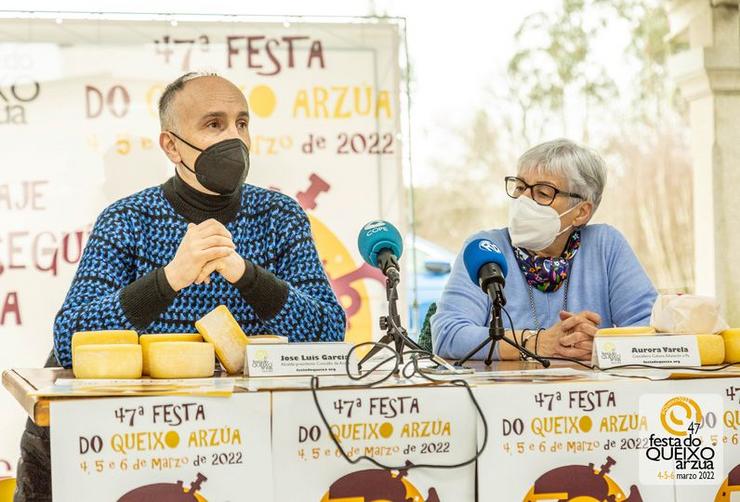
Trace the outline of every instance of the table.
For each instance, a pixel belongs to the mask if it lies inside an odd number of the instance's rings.
[[[740,381],[737,371],[726,371],[701,379],[646,381],[587,372],[571,377],[548,380],[543,375],[514,377],[509,373],[539,369],[533,362],[503,361],[486,368],[481,361],[470,364],[489,376],[475,381],[473,392],[487,418],[488,446],[475,464],[453,470],[416,469],[396,471],[392,476],[364,461],[354,467],[342,459],[316,412],[312,394],[305,386],[277,385],[260,393],[237,388],[231,398],[129,398],[111,399],[39,398],[30,394],[53,383],[58,378],[71,378],[71,371],[60,369],[14,369],[3,372],[3,383],[38,425],[50,425],[61,446],[51,451],[66,458],[64,475],[53,478],[68,481],[68,494],[80,483],[93,483],[91,494],[110,489],[120,496],[122,484],[140,486],[153,479],[190,482],[212,500],[226,500],[228,488],[239,494],[244,486],[264,500],[331,500],[341,496],[390,497],[385,491],[405,487],[404,496],[425,500],[474,500],[477,482],[480,501],[543,500],[546,495],[605,499],[613,494],[619,501],[655,500],[664,501],[729,500],[734,492],[740,493]],[[469,459],[482,440],[483,430],[465,390],[447,385],[411,385],[373,389],[335,389],[318,391],[317,398],[343,448],[354,458],[367,452],[386,465],[406,461],[448,464]],[[706,438],[713,434],[721,464],[714,469],[714,479],[685,486],[665,478],[662,484],[645,484],[643,477],[661,475],[645,457],[649,440],[645,435],[659,420],[659,409],[677,398],[695,398],[707,418]],[[211,448],[192,438],[203,430],[194,422],[189,430],[156,421],[167,407],[183,406],[189,401],[204,403],[211,430],[239,430],[243,443]],[[131,429],[143,434],[173,435],[178,443],[168,458],[150,450],[113,455],[105,450],[115,437],[127,435]],[[112,415],[130,402],[139,406],[145,424],[116,423]],[[228,462],[232,454],[243,452],[243,465],[193,467],[194,460],[210,461],[207,451]],[[82,448],[91,448],[96,435],[103,438],[102,461]],[[143,461],[155,463],[157,472],[133,473],[130,466]],[[189,465],[179,470],[166,466],[169,458],[187,460]],[[557,362],[551,368],[561,371],[579,370],[578,365]],[[362,493],[350,492],[360,486],[373,487]],[[80,477],[81,461],[88,471]],[[121,462],[126,462],[128,472],[121,472]],[[79,416],[88,418],[81,426]]]
[[[2,384],[14,397],[23,408],[36,425],[48,427],[50,423],[49,414],[49,402],[56,400],[60,401],[71,398],[57,398],[37,397],[30,394],[51,385],[59,378],[74,378],[73,374],[71,369],[57,368],[20,368],[7,370],[2,373]],[[494,361],[490,367],[486,367],[482,361],[470,361],[467,365],[478,371],[486,370],[497,371],[514,371],[540,368],[538,363],[517,361]],[[555,361],[551,367],[556,368],[578,368],[578,364]],[[228,374],[218,374],[213,378],[228,378]],[[245,392],[236,388],[235,392]]]

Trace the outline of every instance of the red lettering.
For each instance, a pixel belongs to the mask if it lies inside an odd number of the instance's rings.
[[[232,41],[242,39],[244,38],[240,36],[227,36],[226,43],[227,41],[227,67],[231,69],[233,65],[232,62],[232,56],[238,55],[239,50],[232,45]]]
[[[10,270],[27,269],[32,268],[40,272],[51,272],[55,277],[59,271],[60,259],[69,264],[74,265],[81,260],[90,232],[91,225],[82,229],[63,234],[59,234],[49,231],[42,231],[32,234],[26,231],[18,232],[8,232],[5,237],[0,233],[0,245],[4,249],[7,244],[8,259],[4,266],[0,261],[0,275]]]
[[[77,263],[81,258],[83,250],[83,243],[84,233],[81,231],[77,231],[72,234],[66,234],[63,239],[63,257],[66,262],[72,264]],[[77,243],[76,254],[75,258],[70,258],[70,238],[71,235],[75,235]]]
[[[95,87],[87,85],[85,88],[86,110],[86,114],[87,118],[94,118],[99,117],[103,110],[103,104],[104,102],[102,92]],[[92,98],[98,102],[93,109],[93,104],[90,99]]]
[[[26,237],[29,233],[25,231],[20,232],[10,232],[8,235],[8,268],[12,270],[13,269],[22,269],[27,268],[22,264],[18,264],[14,262],[15,258],[20,256],[21,252],[23,249],[15,244],[17,238],[22,237]]]
[[[323,69],[325,66],[321,41],[317,40],[312,43],[308,59],[307,67],[310,68],[312,67],[312,62],[314,58],[318,59],[321,68]]]
[[[246,37],[247,43],[247,64],[248,68],[262,68],[262,64],[257,64],[253,62],[252,56],[259,54],[259,49],[254,48],[252,45],[252,41],[263,40],[267,37],[264,36],[250,36]]]
[[[56,276],[58,271],[58,251],[56,248],[56,237],[50,232],[42,232],[34,237],[32,246],[35,251],[34,256],[34,266],[38,271],[47,272],[51,271],[53,276]],[[40,244],[40,239],[45,236],[49,236],[52,242],[51,245],[44,247]],[[45,267],[40,264],[40,256],[48,256],[52,256],[48,266]]]
[[[294,61],[293,42],[299,40],[307,40],[310,38],[307,36],[287,36],[282,38],[288,45],[288,65],[287,63],[288,68],[294,68]]]
[[[34,210],[39,211],[47,208],[38,204],[39,200],[43,194],[39,191],[39,187],[48,184],[48,181],[34,181],[30,182],[31,188],[30,192],[32,196],[31,199],[32,200],[31,207]]]
[[[38,211],[47,209],[41,204],[43,195],[41,191],[41,187],[49,183],[45,180],[34,180],[32,181],[25,181],[14,184],[6,184],[0,185],[0,209],[13,210],[24,210],[28,209]]]
[[[112,115],[118,118],[124,117],[128,111],[130,102],[130,98],[126,89],[120,85],[116,85],[110,89],[107,95],[107,104]],[[120,110],[117,110],[116,105],[116,95],[120,93],[122,105]]]
[[[6,325],[6,318],[12,314],[15,318],[15,324],[19,326],[22,325],[21,316],[17,292],[9,292],[5,298],[0,315],[0,325]]]
[[[247,68],[258,70],[257,75],[271,76],[279,74],[285,67],[292,69],[296,67],[296,42],[311,39],[307,36],[284,36],[280,38],[268,38],[264,36],[226,36],[227,54],[227,67],[231,69],[234,65],[234,57],[240,55],[246,48],[245,61]],[[306,63],[306,68],[312,68],[315,64],[321,68],[325,68],[325,63],[322,44],[320,40],[315,40],[311,43]],[[263,56],[263,48],[267,59],[272,68],[265,68]],[[281,48],[285,48],[285,56],[282,56]]]
[[[279,44],[279,41],[276,39],[272,39],[267,41],[266,45],[265,45],[268,58],[270,59],[272,63],[274,68],[272,72],[257,72],[259,75],[270,76],[278,74],[281,70],[281,66],[279,60],[275,56],[271,47],[271,44],[274,44],[276,48]]]

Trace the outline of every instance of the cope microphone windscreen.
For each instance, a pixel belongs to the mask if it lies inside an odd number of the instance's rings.
[[[493,263],[499,266],[504,277],[506,277],[508,270],[507,262],[503,254],[496,244],[487,239],[477,239],[470,242],[465,248],[463,252],[463,259],[465,267],[473,284],[479,285],[479,273],[481,268],[488,263]]]
[[[368,223],[362,227],[358,237],[358,247],[361,255],[365,262],[374,267],[378,267],[378,254],[384,249],[388,249],[396,258],[400,258],[403,251],[403,240],[398,230],[391,224],[382,220],[377,220]]]

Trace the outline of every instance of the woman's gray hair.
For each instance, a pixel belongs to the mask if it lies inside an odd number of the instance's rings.
[[[567,139],[556,139],[535,146],[526,151],[519,159],[517,165],[517,174],[532,172],[562,177],[568,185],[565,190],[582,196],[588,201],[593,202],[594,210],[600,205],[607,177],[607,169],[604,161],[598,153],[591,149],[577,144]]]

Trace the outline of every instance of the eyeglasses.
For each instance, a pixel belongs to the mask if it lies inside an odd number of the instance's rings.
[[[520,178],[512,176],[505,177],[507,195],[513,198],[518,198],[529,189],[533,200],[537,203],[544,206],[550,206],[558,195],[562,195],[584,200],[584,197],[578,194],[562,191],[551,185],[542,183],[538,183],[531,185]]]

